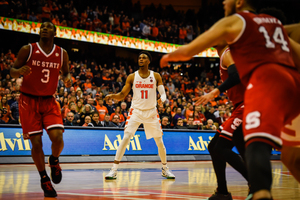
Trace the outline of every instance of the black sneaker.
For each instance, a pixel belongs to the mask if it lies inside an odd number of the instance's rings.
[[[212,196],[207,199],[210,200],[233,200],[231,194],[232,193],[229,193],[226,195],[219,193],[216,191],[215,192]]]
[[[41,188],[43,189],[44,193],[44,197],[56,197],[57,195],[57,194],[51,183],[50,179],[49,178],[45,180],[42,179],[41,182]]]
[[[53,183],[57,184],[61,182],[62,178],[61,168],[60,167],[58,158],[57,160],[53,160],[52,155],[48,158],[48,163],[51,169],[51,171],[50,176]]]

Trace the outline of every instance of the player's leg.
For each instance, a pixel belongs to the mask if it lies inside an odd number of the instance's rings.
[[[120,162],[126,150],[127,145],[129,144],[130,140],[134,135],[139,126],[140,126],[141,122],[139,122],[137,114],[138,111],[135,108],[127,118],[125,127],[124,128],[124,135],[120,144],[117,149],[117,151],[115,157],[113,166],[110,171],[105,177],[105,179],[116,179],[117,177],[117,170]]]
[[[249,144],[246,149],[246,162],[249,175],[249,182],[251,185],[251,189],[254,193],[255,199],[263,198],[267,198],[271,199],[271,195],[270,190],[271,192],[272,178],[271,165],[270,161],[272,146],[266,143],[262,142],[254,142],[250,144]],[[263,177],[264,178],[259,178],[259,177]]]
[[[300,148],[298,147],[289,146],[283,145],[281,151],[281,159],[284,165],[288,168],[291,173],[300,184],[300,167],[299,169],[300,163]]]
[[[221,197],[227,198],[227,197],[231,196],[228,191],[227,187],[226,178],[226,171],[225,173],[226,167],[226,162],[222,159],[220,157],[217,152],[215,148],[220,135],[220,131],[219,129],[213,138],[210,142],[208,146],[208,150],[209,150],[212,161],[213,167],[216,175],[218,187],[214,194],[208,199],[210,199],[223,198]]]
[[[63,136],[64,128],[60,110],[54,98],[53,97],[40,100],[40,109],[42,114],[43,112],[43,125],[47,131],[47,132],[52,143],[52,155],[50,155],[48,159],[48,163],[50,166],[51,171],[50,176],[53,182],[53,183],[57,184],[61,182],[62,177],[61,168],[59,164],[59,157],[63,149],[64,145]]]
[[[155,108],[148,111],[143,111],[144,123],[143,123],[146,136],[147,140],[153,137],[155,141],[158,148],[158,152],[162,163],[162,176],[167,178],[168,179],[175,179],[175,175],[171,172],[167,166],[167,162],[166,149],[163,142],[162,137],[162,133],[163,135],[160,119],[158,113],[158,112]]]
[[[167,178],[168,179],[175,179],[175,175],[170,171],[167,165],[167,162],[166,149],[163,142],[162,137],[155,137],[154,139],[158,148],[159,157],[160,157],[162,164],[162,176]]]
[[[49,137],[52,142],[52,147],[51,145],[52,151],[52,155],[49,156],[48,161],[49,164],[51,169],[51,173],[50,175],[53,182],[53,183],[57,184],[61,182],[62,176],[61,169],[59,163],[59,157],[62,151],[64,146],[63,135],[63,129],[59,129],[55,128],[56,129],[48,129],[48,133]]]
[[[281,138],[283,141],[283,143],[281,151],[281,159],[282,161],[292,174],[299,183],[300,183],[300,133],[300,126],[299,128],[300,120],[300,110],[299,106],[298,108],[293,106],[292,110],[287,111],[289,118],[287,119],[285,127],[282,130],[281,134]],[[297,101],[290,105],[297,105],[298,101],[300,97],[296,98],[292,98]],[[300,79],[299,82],[299,86],[297,87],[300,87]]]
[[[246,161],[248,172],[249,181],[253,195],[253,199],[261,199],[259,198],[271,199],[272,197],[271,193],[272,177],[271,165],[270,160],[272,147],[276,148],[280,148],[282,144],[282,141],[280,137],[282,128],[284,124],[284,120],[286,117],[285,111],[291,106],[290,100],[294,98],[290,95],[294,93],[293,83],[290,79],[291,75],[282,67],[274,64],[270,64],[256,69],[253,73],[249,81],[250,87],[248,85],[244,99],[245,108],[244,113],[243,128],[246,145]],[[268,72],[268,76],[264,75]]]
[[[225,135],[225,138],[221,132],[221,135],[218,140],[215,149],[216,153],[220,156],[220,158],[229,164],[237,171],[247,180],[248,180],[248,176],[246,166],[244,162],[240,156],[232,150],[232,149],[234,145],[231,137],[231,140],[227,139]],[[238,127],[234,132],[234,134],[239,133],[236,131],[240,131],[242,135],[242,127]]]
[[[31,155],[34,162],[36,166],[41,178],[40,183],[41,181],[41,186],[44,192],[44,197],[55,197],[57,196],[56,192],[52,186],[50,179],[47,174],[45,168],[45,160],[44,153],[42,147],[42,141],[41,137],[43,132],[42,120],[42,116],[37,111],[38,98],[31,97],[21,94],[19,101],[19,109],[20,119],[22,126],[24,139],[30,139],[32,146]]]
[[[44,153],[42,147],[42,140],[41,138],[42,134],[38,134],[38,135],[31,136],[30,139],[32,146],[32,148],[31,152],[33,160],[38,170],[41,177],[41,186],[44,191],[44,196],[47,197],[55,197],[57,196],[56,192],[53,187],[51,183],[50,179],[47,174],[45,168],[45,160]]]

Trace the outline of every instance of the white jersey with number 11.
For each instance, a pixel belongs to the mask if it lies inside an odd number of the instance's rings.
[[[138,71],[136,71],[132,88],[133,92],[133,98],[131,107],[134,108],[142,110],[147,110],[155,108],[157,103],[156,84],[156,80],[154,76],[154,72],[150,70],[150,74],[147,78],[143,78],[139,75]]]

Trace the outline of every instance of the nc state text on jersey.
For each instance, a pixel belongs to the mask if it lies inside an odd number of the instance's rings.
[[[32,66],[40,66],[44,67],[49,68],[59,69],[60,65],[59,63],[49,62],[37,60],[32,60]]]

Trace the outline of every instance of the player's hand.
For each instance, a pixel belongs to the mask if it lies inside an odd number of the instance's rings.
[[[112,94],[109,94],[105,96],[105,100],[108,101],[110,99],[112,99]]]
[[[161,99],[159,98],[157,101],[157,102],[159,106],[163,106],[163,103]]]
[[[160,61],[160,66],[161,68],[165,67],[169,65],[169,54],[167,54],[163,56]]]
[[[195,101],[195,105],[197,106],[200,105],[204,105],[208,103],[210,101],[214,99],[214,94],[212,93],[208,93],[208,94],[198,97],[193,98],[193,101]]]
[[[72,85],[71,79],[71,75],[69,74],[63,78],[64,83],[65,87],[70,88]]]
[[[18,69],[19,74],[25,76],[32,74],[31,73],[31,68],[29,66],[25,65],[24,66]]]

